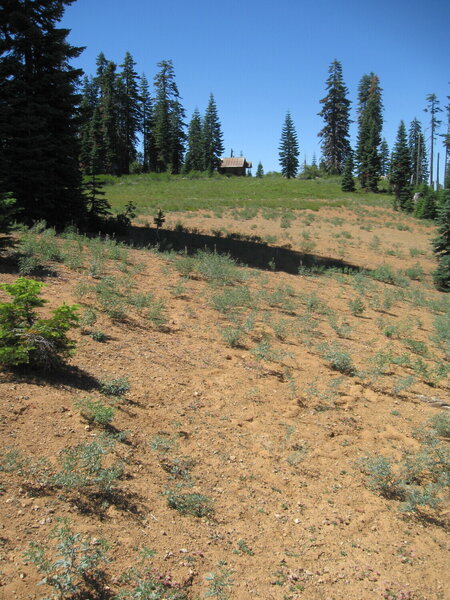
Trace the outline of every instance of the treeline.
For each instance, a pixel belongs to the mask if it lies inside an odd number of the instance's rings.
[[[343,175],[342,184],[344,191],[355,191],[355,173],[361,190],[377,192],[381,177],[388,180],[395,195],[395,208],[412,211],[413,188],[428,183],[433,190],[439,175],[434,178],[434,151],[438,127],[442,122],[436,117],[441,111],[437,97],[431,93],[426,99],[427,105],[424,111],[430,114],[430,144],[426,142],[421,122],[416,118],[411,121],[408,132],[403,120],[400,124],[396,142],[391,152],[383,135],[383,109],[382,92],[378,76],[373,73],[364,75],[359,82],[356,112],[357,116],[357,136],[355,148],[351,147],[349,132],[351,102],[348,97],[348,89],[344,83],[341,63],[336,60],[331,63],[326,84],[327,95],[320,101],[322,107],[319,113],[325,123],[319,134],[322,154],[319,165],[314,157],[311,165],[304,164],[299,176],[298,145],[297,135],[291,116],[287,113],[282,132],[279,149],[281,171],[287,178],[298,176],[307,180],[322,175]],[[448,132],[444,137],[446,173],[444,187],[448,188],[450,138]],[[447,131],[450,131],[450,103],[447,108]],[[427,145],[430,149],[430,160],[428,160]]]
[[[103,53],[98,56],[96,76],[84,77],[82,98],[80,107],[81,117],[80,139],[81,143],[80,162],[84,174],[109,174],[118,176],[136,172],[167,172],[178,174],[183,170],[213,171],[218,168],[223,150],[223,137],[214,95],[210,95],[209,102],[204,116],[195,108],[186,136],[186,116],[176,82],[173,64],[170,60],[158,62],[158,71],[154,78],[154,91],[152,95],[146,75],[138,76],[132,55],[127,51],[119,70],[114,62],[106,59]]]

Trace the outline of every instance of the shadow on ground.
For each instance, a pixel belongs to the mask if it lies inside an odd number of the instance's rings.
[[[157,230],[156,228],[132,226],[127,237],[121,240],[136,247],[154,247],[162,251],[172,250],[189,254],[193,254],[199,250],[207,250],[231,256],[233,259],[250,267],[266,270],[281,271],[291,274],[298,274],[300,268],[323,270],[334,268],[347,271],[359,271],[360,267],[342,260],[294,251],[287,246],[275,247],[269,245],[256,236],[244,236],[240,234],[231,234],[226,237],[222,237],[183,230]]]

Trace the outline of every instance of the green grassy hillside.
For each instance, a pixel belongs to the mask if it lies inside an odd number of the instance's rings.
[[[155,207],[161,206],[164,210],[186,210],[211,209],[218,205],[225,207],[245,206],[266,207],[283,207],[295,209],[304,208],[316,209],[320,206],[345,206],[351,199],[364,199],[365,204],[391,203],[391,197],[386,194],[367,194],[362,192],[348,193],[342,192],[338,179],[304,181],[295,179],[287,180],[278,176],[260,178],[250,177],[238,177],[230,178],[218,176],[211,177],[174,176],[167,174],[150,174],[125,176],[120,178],[104,177],[105,185],[103,190],[114,210],[121,210],[127,202],[132,201],[137,205],[139,213],[154,212]]]

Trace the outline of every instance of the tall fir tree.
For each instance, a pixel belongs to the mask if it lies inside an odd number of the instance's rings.
[[[164,172],[169,171],[178,172],[181,167],[185,141],[184,126],[184,111],[179,100],[180,96],[175,79],[175,74],[172,61],[167,60],[158,63],[159,70],[154,79],[154,83],[156,90],[156,97],[154,109],[154,147],[152,151],[152,159],[158,172]]]
[[[437,130],[441,124],[441,120],[439,120],[437,116],[439,112],[443,112],[440,106],[440,102],[435,94],[430,94],[426,97],[427,107],[423,110],[430,114],[430,164],[429,183],[432,188],[434,188],[434,149],[436,133]]]
[[[79,134],[80,144],[80,162],[81,168],[84,174],[89,174],[92,160],[92,122],[94,118],[95,109],[98,116],[98,89],[93,78],[88,78],[86,75],[83,79],[82,96],[80,104]],[[98,118],[97,123],[99,128]]]
[[[142,168],[144,173],[147,173],[156,170],[156,165],[152,164],[151,157],[152,155],[151,150],[154,146],[153,127],[153,106],[152,99],[150,94],[148,81],[144,73],[141,77],[140,90],[140,114],[141,120],[140,125],[140,129],[142,137],[142,155],[143,164]]]
[[[415,117],[410,125],[408,136],[408,142],[410,150],[412,177],[413,185],[419,185],[428,181],[428,164],[427,160],[425,139],[422,130],[421,124]]]
[[[261,162],[258,162],[256,173],[256,177],[261,178],[264,176],[264,171],[263,166]]]
[[[395,196],[394,208],[410,212],[413,207],[412,202],[411,183],[411,161],[405,124],[402,120],[398,129],[396,141],[393,151],[390,175],[390,183],[393,189]]]
[[[388,175],[390,168],[390,154],[389,147],[386,140],[383,137],[380,147],[381,170],[381,175],[385,177]]]
[[[86,217],[86,203],[81,191],[81,175],[78,162],[79,149],[77,134],[77,108],[79,101],[77,90],[81,71],[70,66],[70,61],[80,55],[82,49],[70,45],[66,40],[69,30],[56,27],[64,13],[65,8],[75,0],[49,0],[35,1],[7,0],[0,11],[0,106],[1,110],[0,131],[1,149],[6,158],[1,163],[0,181],[4,187],[0,192],[12,192],[20,210],[18,217],[29,224],[41,218],[58,227],[71,222],[80,223]]]
[[[189,126],[188,137],[187,144],[188,144],[184,167],[184,172],[199,171],[204,171],[204,145],[202,123],[201,115],[197,107],[195,108]]]
[[[123,63],[121,66],[122,70],[118,78],[118,129],[119,151],[118,161],[119,163],[119,174],[129,174],[130,170],[130,165],[136,158],[137,135],[141,124],[141,111],[139,89],[139,78],[134,68],[136,63],[134,61],[130,53],[126,52]]]
[[[319,114],[325,122],[325,126],[318,134],[322,139],[321,147],[324,165],[327,173],[332,174],[342,174],[346,157],[350,147],[349,138],[349,130],[350,122],[349,112],[351,103],[347,96],[348,91],[343,81],[342,68],[340,61],[334,60],[329,69],[329,76],[326,83],[327,96],[320,101],[323,106]]]
[[[379,79],[375,74],[371,73],[370,75],[364,75],[360,82],[359,88],[358,105],[358,133],[356,157],[358,169],[358,175],[361,187],[366,190],[374,192],[378,191],[378,181],[381,174],[381,159],[380,150],[383,121],[382,113],[383,109]]]
[[[279,162],[281,167],[281,171],[284,177],[288,178],[292,178],[297,175],[299,163],[299,151],[297,135],[293,121],[289,111],[288,111],[286,115],[282,130],[279,148]]]
[[[97,61],[98,67],[96,80],[99,90],[100,134],[102,139],[101,148],[101,173],[116,175],[120,173],[119,158],[118,113],[117,66],[113,61],[104,61],[102,53]]]
[[[433,274],[434,283],[440,291],[450,292],[450,190],[446,189],[444,193],[444,199],[440,207],[438,215],[438,220],[439,224],[438,235],[433,241],[433,250],[438,262],[437,270]]]
[[[353,168],[354,170],[353,155],[351,149],[347,152],[347,156],[345,162],[343,175],[342,179],[341,186],[342,191],[349,192],[355,192],[355,183],[353,177]]]
[[[218,115],[217,108],[213,94],[211,93],[203,121],[203,133],[204,155],[204,167],[211,175],[220,165],[220,160],[224,151],[222,130]]]
[[[173,174],[179,174],[182,168],[185,150],[186,135],[185,131],[186,125],[185,121],[186,115],[185,110],[178,99],[172,103],[172,106],[170,116],[170,136],[171,146],[170,169]]]

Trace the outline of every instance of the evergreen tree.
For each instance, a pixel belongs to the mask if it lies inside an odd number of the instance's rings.
[[[79,131],[80,145],[80,162],[83,173],[90,174],[92,156],[92,120],[97,109],[97,121],[98,127],[100,127],[98,118],[99,114],[98,107],[98,97],[97,99],[98,90],[93,78],[88,78],[86,75],[83,80],[82,97],[80,105],[80,127]]]
[[[433,241],[433,250],[438,261],[438,269],[433,273],[433,277],[436,287],[442,291],[450,292],[450,190],[445,190],[444,200],[439,210],[438,218],[439,222],[438,236]]]
[[[185,150],[186,135],[185,130],[186,125],[184,120],[186,116],[185,111],[180,102],[177,100],[173,102],[170,118],[170,134],[171,146],[170,169],[173,174],[178,174],[181,172]]]
[[[279,148],[279,161],[283,176],[289,179],[296,176],[298,170],[299,162],[298,158],[299,152],[297,136],[292,118],[288,110],[282,130]]]
[[[366,75],[361,79],[359,87],[358,120],[358,131],[357,150],[356,154],[360,184],[363,189],[369,190],[374,192],[378,191],[378,180],[381,174],[381,158],[380,153],[381,135],[383,123],[382,112],[383,109],[381,97],[381,90],[377,76],[372,73],[370,75]]]
[[[111,61],[104,61],[102,53],[97,61],[98,66],[96,82],[99,88],[100,132],[102,141],[101,146],[101,173],[116,175],[120,174],[119,159],[118,118],[118,98],[116,64]]]
[[[381,176],[387,176],[389,172],[390,168],[390,154],[388,145],[385,139],[383,137],[380,147],[381,169]]]
[[[411,181],[411,164],[410,155],[405,124],[401,121],[398,131],[395,145],[393,151],[390,178],[390,183],[393,189],[395,196],[394,208],[402,210],[412,211],[412,197],[410,181]]]
[[[79,152],[76,113],[79,97],[76,92],[81,72],[69,65],[70,60],[80,55],[82,49],[71,46],[66,40],[69,30],[56,28],[63,15],[65,8],[75,0],[47,0],[35,1],[7,0],[0,11],[0,111],[2,115],[0,122],[1,149],[5,158],[1,163],[0,180],[4,186],[0,193],[12,192],[20,211],[18,217],[28,223],[45,218],[48,223],[59,226],[72,222],[82,222],[86,213],[86,206],[81,190],[81,175],[78,162]]]
[[[349,128],[350,124],[349,111],[351,102],[347,98],[348,91],[343,82],[341,62],[334,60],[329,69],[329,76],[326,83],[327,96],[320,101],[323,106],[322,110],[318,114],[325,120],[325,126],[318,134],[322,139],[321,145],[324,165],[327,173],[332,174],[341,174],[343,171],[345,160],[350,147],[349,140]]]
[[[353,158],[351,149],[347,151],[347,156],[345,162],[344,169],[341,186],[342,191],[349,192],[355,192],[355,183],[353,177],[353,168],[354,170]]]
[[[204,171],[204,144],[203,137],[202,122],[199,110],[196,108],[193,113],[189,126],[188,137],[188,148],[185,160],[184,169],[185,172],[196,171]]]
[[[165,172],[169,170],[173,172],[178,172],[181,166],[185,140],[184,127],[184,110],[179,101],[180,96],[175,80],[175,75],[172,60],[158,62],[159,71],[154,79],[156,91],[156,100],[154,110],[154,146],[151,152],[151,160],[155,164],[157,172]]]
[[[147,173],[155,170],[155,164],[152,164],[151,159],[152,154],[151,151],[154,145],[153,128],[153,106],[150,94],[148,81],[144,73],[141,77],[140,94],[140,107],[141,125],[140,129],[142,136],[143,158],[142,156],[143,167],[142,169],[144,173]]]
[[[415,185],[419,185],[426,182],[428,178],[428,166],[426,154],[426,146],[421,124],[417,119],[413,119],[410,125],[408,138],[408,142],[410,150],[412,176],[412,180]]]
[[[261,162],[259,162],[257,166],[256,175],[256,177],[261,178],[264,176],[264,171],[263,166]]]
[[[216,104],[212,93],[211,92],[209,101],[203,121],[204,164],[204,167],[210,174],[220,166],[221,157],[224,151],[223,141],[223,137]]]
[[[431,187],[434,187],[434,175],[433,171],[434,167],[434,146],[436,133],[436,129],[440,126],[441,122],[437,117],[437,113],[442,112],[442,110],[439,105],[439,100],[435,94],[430,94],[425,98],[429,105],[423,110],[430,113],[430,126],[431,130],[430,139],[430,179],[429,183]]]
[[[140,128],[141,120],[139,86],[139,78],[134,68],[136,64],[128,51],[121,66],[122,70],[118,79],[118,126],[119,154],[118,158],[119,164],[119,174],[129,174],[130,163],[136,160],[136,154],[137,134]]]
[[[418,190],[423,196],[417,201],[414,211],[414,216],[417,218],[435,220],[437,215],[437,193],[425,183],[422,183]]]

